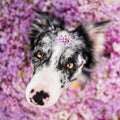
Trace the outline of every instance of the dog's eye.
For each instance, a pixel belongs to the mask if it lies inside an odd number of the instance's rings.
[[[43,57],[43,53],[39,50],[35,53],[35,57],[39,58],[37,59],[42,59]]]
[[[69,63],[67,63],[66,66],[69,70],[70,69],[74,68],[75,64],[71,62]]]

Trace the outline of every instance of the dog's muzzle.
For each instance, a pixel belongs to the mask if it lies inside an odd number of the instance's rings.
[[[43,108],[47,108],[55,104],[59,98],[63,90],[63,88],[61,88],[60,78],[57,76],[59,76],[57,72],[54,72],[50,70],[50,71],[47,69],[46,69],[42,70],[42,71],[35,74],[29,83],[26,89],[26,97],[29,103],[33,105],[38,106]],[[47,76],[46,74],[47,72]]]

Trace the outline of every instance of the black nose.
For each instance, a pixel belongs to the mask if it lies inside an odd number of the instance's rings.
[[[38,104],[40,105],[44,105],[45,104],[44,101],[45,99],[49,98],[49,94],[43,91],[39,91],[41,92],[36,92],[36,93],[33,97],[34,101]]]

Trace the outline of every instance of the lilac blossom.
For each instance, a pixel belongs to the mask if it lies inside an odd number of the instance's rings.
[[[86,120],[107,120],[109,119],[116,120],[120,118],[120,55],[120,2],[115,2],[107,3],[102,0],[21,0],[1,0],[0,3],[0,120],[34,120],[64,120],[68,119],[73,120],[73,119]],[[91,81],[89,81],[84,90],[80,90],[80,88],[74,88],[71,86],[65,91],[57,103],[53,106],[48,109],[42,109],[36,108],[28,104],[25,97],[25,89],[27,84],[30,79],[32,73],[32,69],[30,65],[31,60],[30,46],[29,48],[30,43],[28,39],[28,34],[31,21],[35,18],[35,15],[31,8],[36,8],[42,11],[47,11],[52,13],[60,17],[65,21],[66,27],[70,27],[74,28],[79,24],[83,22],[93,22],[97,21],[110,20],[114,23],[107,29],[106,34],[105,51],[101,58],[101,59],[95,70],[91,76]]]

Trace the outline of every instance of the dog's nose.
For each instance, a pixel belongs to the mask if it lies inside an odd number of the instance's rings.
[[[44,92],[43,90],[39,92],[36,92],[32,99],[30,99],[31,102],[35,104],[41,105],[42,106],[48,102],[49,98],[49,94],[46,92]],[[33,102],[33,100],[34,100],[34,101]]]

